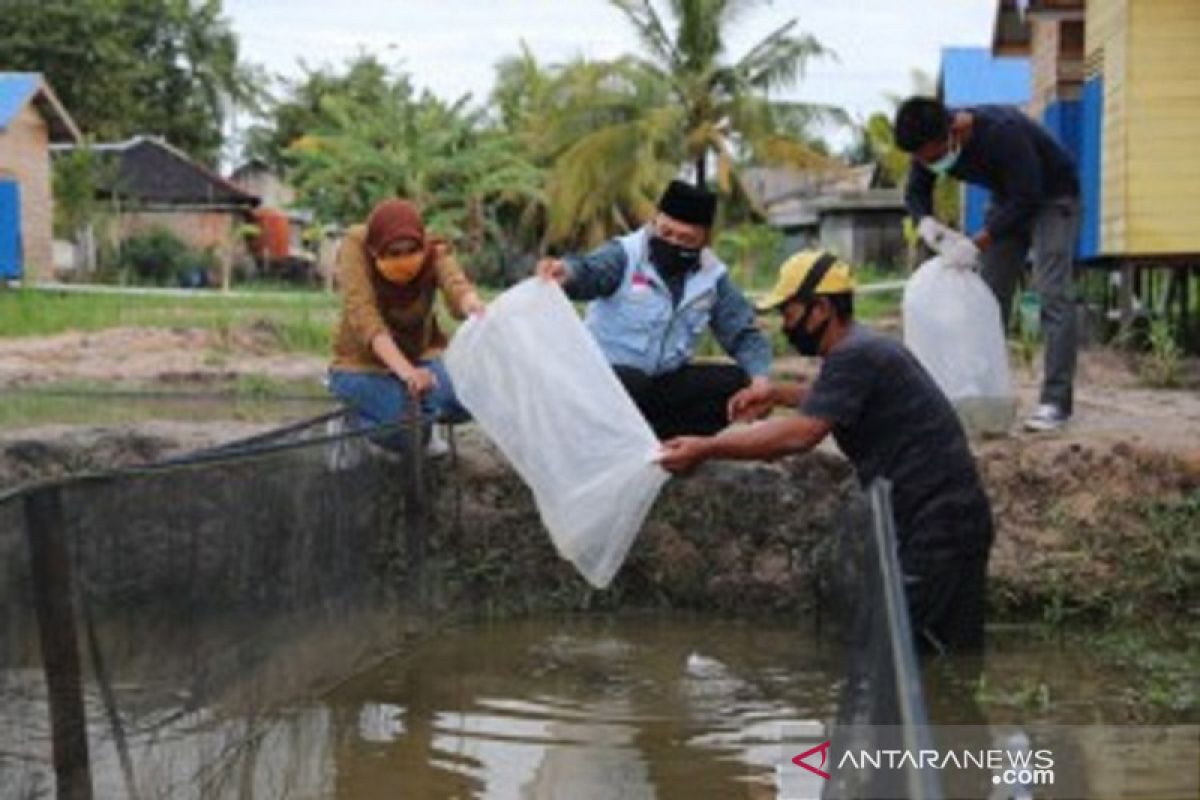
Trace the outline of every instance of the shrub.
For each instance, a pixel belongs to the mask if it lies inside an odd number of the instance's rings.
[[[167,228],[157,227],[128,238],[123,245],[120,262],[132,282],[163,286],[172,285],[201,285],[205,283],[204,277],[216,264],[215,256],[209,251],[193,249]]]

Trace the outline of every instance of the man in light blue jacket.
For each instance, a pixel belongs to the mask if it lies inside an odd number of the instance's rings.
[[[716,206],[715,194],[680,181],[672,181],[661,197],[655,219],[644,228],[612,240],[586,255],[542,260],[536,270],[542,278],[559,282],[571,299],[589,301],[586,323],[633,400],[661,439],[682,435],[711,435],[729,424],[733,397],[740,396],[738,407],[753,407],[755,399],[769,397],[770,344],[757,325],[753,308],[729,278],[727,268],[709,247]],[[692,358],[699,339],[708,328],[737,364],[693,363]]]

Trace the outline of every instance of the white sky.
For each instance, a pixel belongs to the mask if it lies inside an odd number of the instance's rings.
[[[240,37],[244,58],[265,65],[274,74],[298,75],[298,62],[339,64],[363,49],[405,69],[417,85],[449,99],[470,91],[479,102],[487,100],[496,61],[517,52],[522,39],[542,62],[553,63],[579,55],[603,59],[638,50],[639,43],[622,15],[605,0],[225,0],[224,7]],[[996,0],[765,0],[762,7],[746,15],[738,24],[728,46],[731,61],[776,27],[796,16],[800,26],[836,52],[839,59],[811,63],[808,75],[785,97],[840,105],[857,118],[888,107],[886,93],[907,94],[911,87],[911,71],[917,67],[935,76],[942,46],[989,44]]]

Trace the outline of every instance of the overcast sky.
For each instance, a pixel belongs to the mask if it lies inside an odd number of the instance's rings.
[[[298,75],[298,62],[339,64],[363,49],[411,73],[416,84],[451,99],[469,91],[482,102],[491,88],[494,63],[517,52],[523,39],[539,59],[551,64],[579,55],[602,59],[637,50],[638,43],[624,17],[605,0],[225,0],[225,8],[239,34],[244,56],[278,74]],[[887,107],[886,95],[908,93],[913,68],[936,75],[941,47],[955,45],[988,45],[996,0],[768,0],[739,22],[728,45],[730,59],[738,57],[770,31],[791,18],[837,53],[838,59],[811,63],[808,74],[787,97],[840,105],[858,118]]]

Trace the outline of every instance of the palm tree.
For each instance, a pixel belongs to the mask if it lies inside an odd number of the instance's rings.
[[[762,162],[790,163],[802,166],[828,163],[825,157],[808,145],[813,124],[824,121],[844,121],[845,115],[836,108],[772,99],[772,93],[792,87],[801,78],[810,59],[833,56],[813,35],[797,32],[798,20],[793,19],[775,29],[736,60],[727,62],[725,42],[729,29],[763,0],[667,0],[672,27],[650,0],[609,0],[629,19],[645,49],[642,65],[669,89],[670,101],[683,114],[678,132],[683,142],[684,158],[693,165],[696,184],[705,185],[710,158],[715,158],[719,188],[726,193],[739,155]]]
[[[724,61],[726,31],[761,0],[670,0],[666,18],[647,0],[610,0],[634,25],[646,52],[605,62],[577,61],[544,69],[527,52],[500,65],[494,100],[506,125],[515,130],[533,159],[547,169],[545,243],[590,245],[618,230],[628,229],[650,217],[663,184],[690,164],[697,184],[708,183],[708,165],[715,162],[718,191],[733,192],[739,166],[745,163],[834,166],[814,144],[813,126],[820,122],[846,120],[840,109],[774,99],[772,93],[796,83],[810,59],[831,55],[813,36],[797,34],[795,19],[779,27],[732,64]]]

